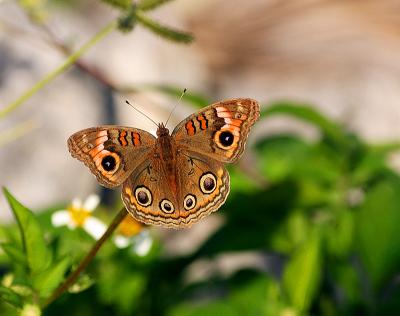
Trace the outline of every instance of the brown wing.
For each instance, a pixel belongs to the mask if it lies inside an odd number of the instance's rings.
[[[69,137],[68,142],[68,147],[71,155],[84,163],[96,177],[100,184],[106,187],[112,188],[121,185],[138,165],[145,160],[154,147],[155,141],[155,137],[143,130],[128,127],[116,126],[101,126],[99,127],[89,128],[78,132]]]
[[[127,209],[136,219],[145,223],[176,229],[189,227],[202,218],[215,211],[224,203],[229,192],[229,174],[221,163],[196,153],[180,152],[176,158],[177,166],[175,181],[170,180],[163,171],[160,161],[156,159],[144,163],[134,171],[124,184],[122,190],[122,199]]]
[[[177,144],[186,150],[199,153],[205,155],[222,162],[234,162],[241,156],[251,127],[259,117],[259,105],[257,101],[245,98],[243,99],[233,99],[215,103],[190,116],[177,125],[172,134]]]

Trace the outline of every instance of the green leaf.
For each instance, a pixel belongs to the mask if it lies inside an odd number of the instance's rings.
[[[195,304],[182,304],[177,306],[173,309],[166,315],[170,316],[205,316],[203,315],[212,316],[237,316],[239,315],[233,306],[231,306],[225,302],[221,301],[212,302],[199,306]]]
[[[352,172],[352,177],[353,185],[362,185],[366,182],[370,181],[378,177],[387,172],[389,168],[387,164],[388,156],[394,152],[398,151],[400,148],[400,143],[388,143],[386,144],[365,146],[365,151],[362,156],[358,163]]]
[[[346,259],[350,253],[353,249],[354,239],[354,225],[355,227],[354,215],[351,211],[347,210],[340,210],[336,216],[334,223],[330,222],[328,224],[324,229],[326,237],[327,243],[327,251],[335,257],[340,258]]]
[[[274,182],[281,181],[288,178],[294,178],[298,180],[304,192],[304,203],[311,202],[311,204],[322,200],[326,200],[332,193],[331,186],[335,184],[340,175],[339,163],[335,156],[325,151],[325,147],[320,144],[314,145],[307,142],[296,136],[283,134],[267,137],[263,139],[256,144],[256,151],[261,171],[270,182]]]
[[[140,10],[135,10],[135,14],[137,21],[141,23],[141,24],[149,29],[156,34],[164,38],[175,42],[182,43],[189,43],[193,41],[193,37],[190,34],[167,27],[158,23],[142,13]]]
[[[370,146],[373,151],[376,152],[384,154],[389,154],[393,152],[398,151],[400,150],[400,142],[389,142],[391,143],[387,143],[372,145]]]
[[[151,10],[168,2],[172,0],[142,0],[137,4],[137,8],[144,11]]]
[[[281,181],[288,177],[292,176],[297,166],[302,164],[310,159],[311,145],[306,143],[303,139],[289,135],[280,135],[278,136],[272,136],[261,139],[256,145],[257,156],[261,163],[260,170],[271,182],[276,182]]]
[[[46,244],[39,224],[33,213],[19,202],[10,194],[8,190],[4,188],[3,190],[6,197],[15,217],[19,227],[24,251],[29,268],[32,274],[40,273],[41,272],[48,268],[51,263],[51,253]]]
[[[265,274],[251,270],[243,270],[236,273],[230,281],[229,292],[229,296],[227,299],[227,303],[235,309],[237,315],[280,315],[282,311],[284,304],[281,298],[281,291],[278,283],[271,278],[268,278]]]
[[[13,244],[7,243],[8,244],[3,244],[0,246],[7,255],[12,262],[15,263],[26,265],[27,264],[25,254],[22,249],[21,249]]]
[[[147,281],[145,272],[132,265],[132,262],[126,260],[123,262],[103,262],[99,267],[99,277],[96,281],[97,288],[99,296],[104,303],[114,305],[120,312],[120,314],[130,315],[142,297],[144,295]]]
[[[71,293],[79,293],[86,290],[87,289],[92,286],[95,282],[96,281],[87,274],[83,274],[79,276],[79,277],[75,282],[74,284],[69,287],[68,292]]]
[[[351,179],[354,186],[358,185],[362,185],[378,176],[387,169],[386,162],[387,164],[387,158],[384,154],[376,152],[366,152],[355,168],[352,172]]]
[[[338,287],[342,290],[347,302],[351,304],[357,304],[361,301],[362,297],[361,292],[362,287],[359,276],[356,270],[353,266],[344,261],[344,263],[332,264],[330,268],[330,274],[334,279]]]
[[[400,264],[400,237],[398,227],[400,220],[400,177],[394,176],[382,181],[375,186],[367,193],[365,201],[356,216],[356,233],[357,247],[361,256],[362,262],[365,267],[375,289],[377,289],[389,278],[397,271]]]
[[[288,311],[287,304],[282,300],[280,287],[278,283],[263,273],[248,269],[239,271],[221,284],[223,291],[220,287],[212,288],[217,284],[211,284],[208,282],[195,284],[194,287],[185,289],[186,296],[195,298],[190,301],[185,301],[174,306],[167,315],[180,316],[188,316],[207,315],[211,316],[230,315],[259,315],[270,316],[283,315],[285,310],[288,315],[297,315]],[[208,293],[209,297],[207,300],[195,300],[199,293]],[[216,291],[217,295],[212,292]]]
[[[284,102],[280,102],[265,108],[261,111],[261,117],[265,117],[273,115],[285,114],[290,115],[296,118],[301,119],[310,123],[318,127],[327,137],[331,139],[336,143],[343,146],[347,142],[346,137],[341,128],[334,122],[330,120],[311,107],[306,105],[296,105],[289,103]]]
[[[63,281],[65,273],[70,265],[70,257],[65,257],[49,268],[41,273],[36,275],[33,279],[33,287],[37,290],[40,295],[40,297],[44,298],[48,297],[59,284]]]
[[[284,289],[287,294],[290,301],[296,309],[302,312],[308,311],[314,300],[321,281],[321,270],[322,266],[321,257],[321,249],[319,232],[316,229],[311,235],[308,241],[301,246],[299,248],[290,259],[284,269],[283,284]]]
[[[132,1],[130,0],[101,0],[104,2],[108,4],[117,8],[124,9],[129,9],[132,5]]]
[[[8,303],[17,308],[22,308],[23,304],[23,300],[22,297],[12,290],[0,284],[0,301],[3,301]]]
[[[236,194],[236,192],[246,192],[250,193],[255,192],[258,188],[253,179],[251,179],[251,176],[245,173],[239,169],[234,167],[230,167],[232,168],[228,168],[228,169],[230,176],[230,187],[231,193],[229,194]]]
[[[270,249],[269,244],[273,235],[291,211],[293,205],[297,200],[297,188],[294,183],[290,182],[284,182],[271,186],[264,190],[254,190],[251,192],[238,192],[230,197],[220,211],[220,214],[226,216],[226,223],[206,240],[197,251],[196,256],[203,255],[210,256],[229,251],[243,251],[261,249]]]
[[[304,212],[298,210],[294,210],[286,217],[284,222],[279,226],[277,231],[273,235],[271,239],[272,249],[286,254],[292,251],[305,242],[310,231],[311,226]]]

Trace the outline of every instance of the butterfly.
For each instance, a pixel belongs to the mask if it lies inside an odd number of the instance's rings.
[[[164,123],[158,124],[156,137],[142,129],[120,126],[101,126],[81,130],[68,138],[68,147],[71,155],[84,163],[96,177],[99,183],[111,189],[122,185],[122,200],[128,212],[136,219],[146,224],[151,224],[171,228],[186,228],[220,208],[227,198],[230,188],[230,178],[224,164],[236,162],[242,154],[251,127],[259,117],[259,105],[257,101],[247,98],[239,98],[214,103],[191,115],[179,123],[170,134]]]

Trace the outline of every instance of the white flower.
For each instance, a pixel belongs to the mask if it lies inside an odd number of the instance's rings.
[[[151,249],[153,244],[153,240],[149,230],[144,228],[143,224],[142,224],[137,221],[131,216],[127,215],[121,223],[118,228],[118,234],[114,237],[114,241],[115,245],[119,248],[126,248],[132,244],[132,249],[137,255],[142,257],[147,255]]]
[[[57,227],[62,226],[68,226],[71,230],[79,227],[83,228],[87,233],[97,240],[103,235],[107,228],[107,226],[101,221],[93,216],[92,215],[93,210],[98,206],[100,200],[98,196],[93,194],[88,197],[83,204],[80,199],[76,198],[72,201],[71,205],[66,209],[57,211],[52,215],[51,219],[53,226]]]
[[[139,256],[146,256],[149,252],[150,251],[153,244],[153,239],[148,229],[144,230],[137,236],[136,237],[133,242],[133,249],[135,253]]]
[[[23,316],[39,316],[42,314],[40,309],[37,305],[27,304],[25,305],[24,305],[22,310],[20,311],[20,315]]]

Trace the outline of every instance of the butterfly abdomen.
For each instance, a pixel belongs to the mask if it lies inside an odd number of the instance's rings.
[[[164,126],[160,126],[157,132],[158,137],[157,140],[156,151],[159,156],[160,161],[161,159],[162,168],[167,176],[169,184],[173,193],[177,196],[176,167],[176,145],[173,137],[169,135],[169,131]]]

